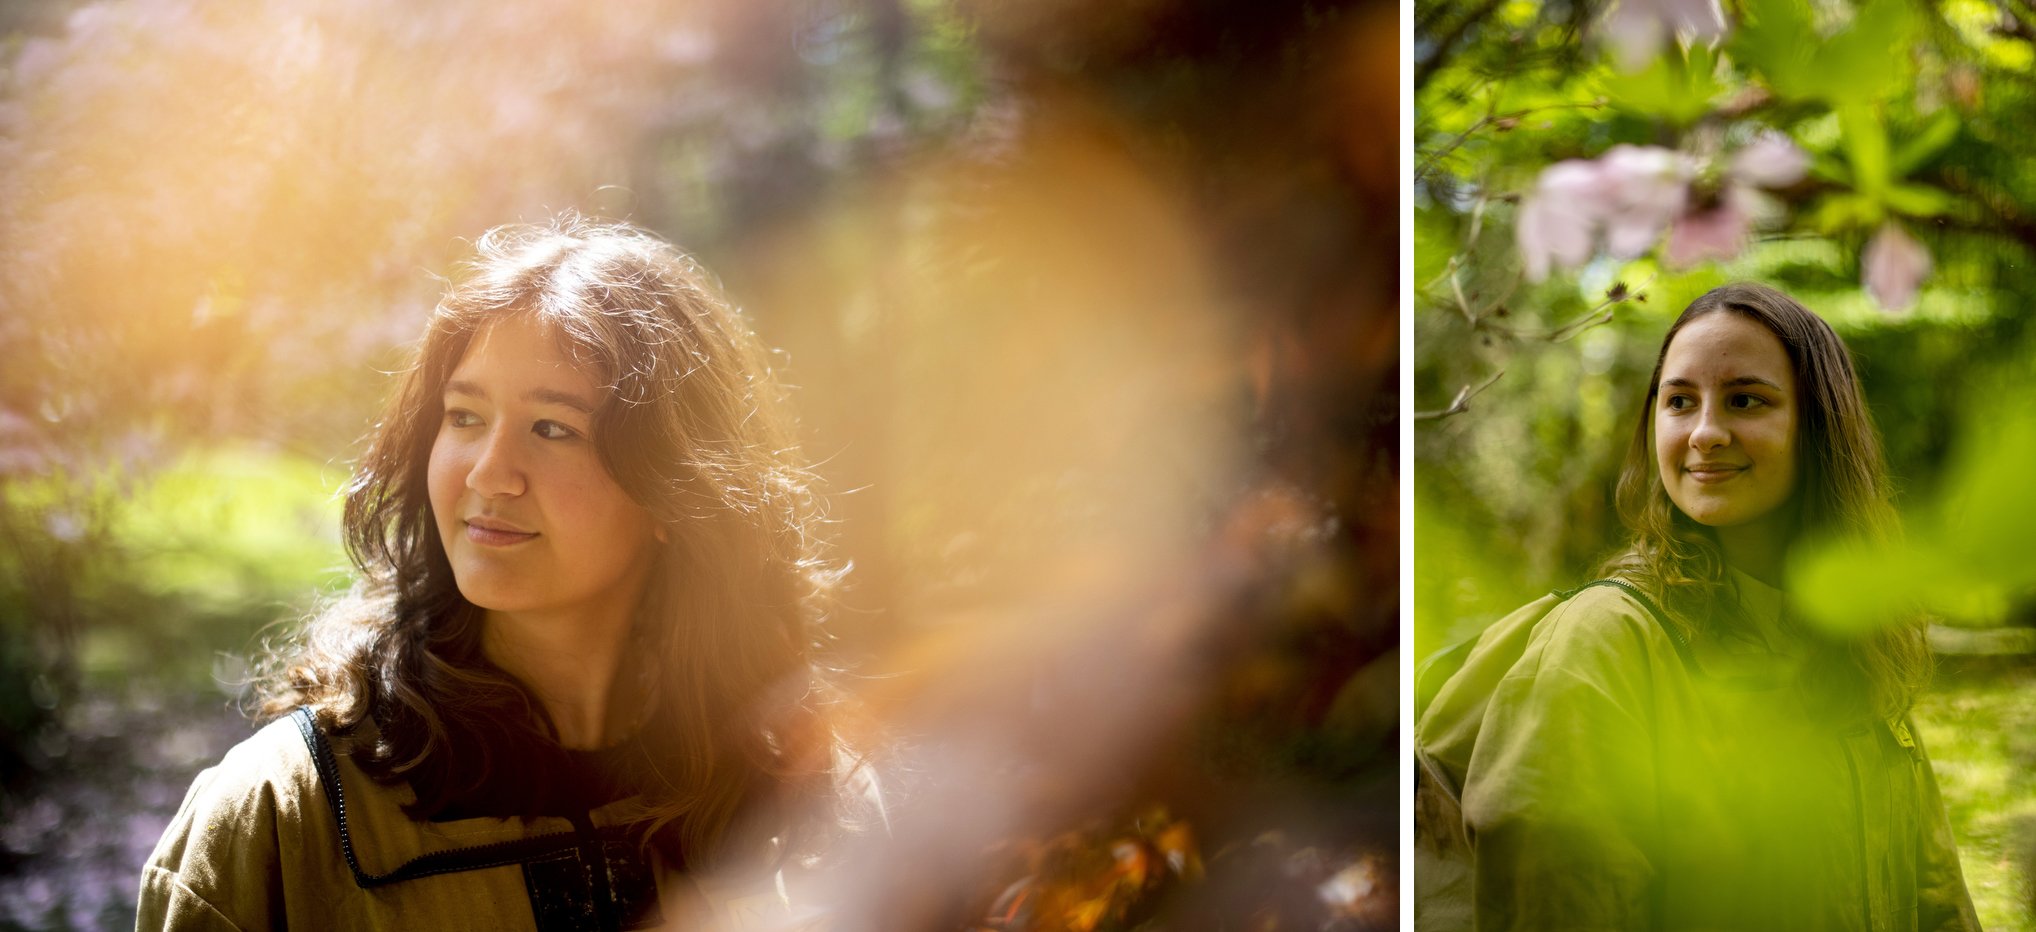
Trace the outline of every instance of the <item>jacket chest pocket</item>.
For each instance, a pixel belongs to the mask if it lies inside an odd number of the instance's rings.
[[[655,872],[639,855],[638,846],[631,842],[600,838],[596,835],[575,849],[524,862],[524,875],[537,932],[617,932],[654,927],[662,923]]]

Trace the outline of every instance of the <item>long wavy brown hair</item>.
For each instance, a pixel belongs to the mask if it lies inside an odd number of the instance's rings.
[[[1718,287],[1694,300],[1667,331],[1656,360],[1617,488],[1618,511],[1632,535],[1629,547],[1603,564],[1600,574],[1627,578],[1651,593],[1671,616],[1693,635],[1740,614],[1713,531],[1685,515],[1668,496],[1658,470],[1651,428],[1665,355],[1677,334],[1692,321],[1714,313],[1736,313],[1766,328],[1781,340],[1794,372],[1798,405],[1796,489],[1784,507],[1794,509],[1792,540],[1837,537],[1884,542],[1900,532],[1897,517],[1889,501],[1883,454],[1845,342],[1823,319],[1781,291],[1753,282]],[[1931,660],[1920,625],[1911,620],[1840,640],[1797,627],[1819,647],[1819,656],[1806,673],[1822,696],[1835,697],[1834,714],[1855,715],[1866,710],[1886,719],[1902,714],[1930,676]]]
[[[428,497],[427,462],[443,416],[442,388],[477,333],[508,317],[534,318],[607,391],[592,424],[600,459],[620,487],[667,531],[631,634],[630,657],[643,659],[641,681],[620,690],[642,705],[636,737],[653,837],[695,866],[774,844],[783,853],[817,805],[837,793],[852,762],[832,717],[840,702],[817,663],[823,605],[839,574],[822,556],[820,501],[794,442],[791,415],[763,348],[700,265],[640,228],[567,217],[546,225],[503,226],[481,237],[473,260],[439,303],[345,490],[344,539],[360,578],[350,593],[312,619],[291,647],[276,654],[260,695],[260,713],[271,717],[308,705],[332,735],[367,734],[349,753],[375,780],[410,783],[416,794],[412,817],[429,817],[463,800],[542,795],[538,783],[561,771],[555,728],[528,689],[481,654],[482,611],[462,597],[435,525]]]

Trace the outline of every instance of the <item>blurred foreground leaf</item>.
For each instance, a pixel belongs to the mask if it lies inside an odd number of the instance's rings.
[[[2003,390],[1989,409],[1974,415],[1963,430],[1964,444],[1951,462],[1937,499],[1910,512],[1906,540],[1878,547],[1832,542],[1800,549],[1791,569],[1801,608],[1811,620],[1835,630],[1855,630],[1884,622],[1901,613],[1918,609],[1967,624],[1997,624],[2017,597],[2036,584],[2036,487],[2029,482],[2036,457],[2036,411],[2019,391]]]

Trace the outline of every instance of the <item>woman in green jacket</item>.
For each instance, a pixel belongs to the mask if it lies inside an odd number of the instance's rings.
[[[140,929],[622,929],[719,921],[733,928],[788,921],[773,866],[804,850],[806,830],[830,823],[847,756],[828,716],[825,683],[813,660],[819,610],[834,573],[817,555],[817,511],[780,392],[755,338],[700,268],[668,245],[633,227],[573,220],[495,230],[479,240],[479,258],[439,304],[346,492],[345,537],[361,578],[352,593],[318,617],[265,685],[265,712],[277,720],[198,778],[143,873]]]
[[[1485,631],[1418,720],[1417,928],[1497,930],[1977,930],[1929,762],[1905,716],[1931,662],[1919,628],[1911,623],[1841,636],[1802,623],[1785,597],[1785,561],[1792,542],[1814,536],[1886,537],[1896,532],[1878,446],[1846,347],[1828,325],[1787,295],[1757,284],[1717,288],[1689,305],[1664,338],[1617,494],[1633,541],[1599,573],[1611,580],[1542,599]]]

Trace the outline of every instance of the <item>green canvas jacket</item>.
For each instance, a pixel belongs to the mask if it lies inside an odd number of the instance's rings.
[[[143,872],[137,922],[138,932],[253,932],[257,930],[526,930],[560,932],[654,928],[754,930],[803,927],[769,877],[748,884],[684,874],[662,865],[632,830],[642,806],[632,797],[572,818],[476,818],[436,822],[411,819],[401,807],[415,798],[407,785],[381,786],[330,747],[302,710],[263,728],[197,777]]]
[[[1632,595],[1613,586],[1587,588],[1549,608],[1526,636],[1526,650],[1509,666],[1481,669],[1476,650],[1422,717],[1416,732],[1423,778],[1459,800],[1465,860],[1432,855],[1416,866],[1457,876],[1427,878],[1428,899],[1442,915],[1417,917],[1417,928],[1497,930],[1764,930],[1796,932],[1964,932],[1978,929],[1928,757],[1905,720],[1832,727],[1810,713],[1796,675],[1807,652],[1782,626],[1782,593],[1734,571],[1749,629],[1682,643]]]

